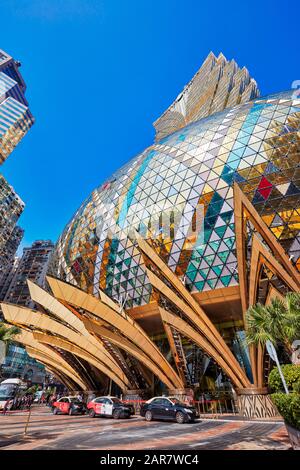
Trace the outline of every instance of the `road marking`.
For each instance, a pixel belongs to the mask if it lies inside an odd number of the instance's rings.
[[[190,444],[189,447],[196,447],[205,445],[210,443],[209,441],[205,441],[203,442],[194,444]]]
[[[277,419],[279,420],[274,421],[270,421],[260,420],[257,419],[253,420],[243,419],[245,420],[239,419],[222,419],[204,418],[200,418],[204,421],[203,422],[207,421],[210,422],[225,422],[238,423],[257,424],[268,424],[274,425],[279,424],[283,424],[283,420]]]

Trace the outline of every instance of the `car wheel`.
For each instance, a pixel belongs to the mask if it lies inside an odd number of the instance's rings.
[[[89,411],[89,415],[91,418],[95,418],[96,414],[94,409],[90,409]]]
[[[53,409],[53,414],[56,415],[58,414],[58,409],[56,408]]]
[[[112,415],[114,419],[119,419],[120,417],[120,412],[118,410],[114,410]]]
[[[145,417],[146,421],[150,422],[151,420],[152,422],[153,417],[152,412],[148,410],[147,412],[146,410]]]
[[[180,424],[183,424],[185,421],[185,417],[183,413],[181,412],[177,412],[176,415],[176,422]]]

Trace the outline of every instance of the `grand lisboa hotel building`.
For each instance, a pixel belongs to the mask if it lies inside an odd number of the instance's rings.
[[[300,249],[300,101],[293,90],[260,98],[256,83],[245,68],[240,69],[235,61],[210,53],[200,69],[178,97],[154,124],[156,131],[155,143],[130,161],[86,199],[66,227],[57,243],[45,289],[28,281],[35,310],[8,304],[1,304],[7,322],[18,325],[22,330],[17,339],[26,346],[28,353],[40,361],[71,390],[99,390],[146,396],[156,393],[168,393],[198,397],[202,391],[221,389],[232,390],[242,413],[255,416],[273,416],[274,410],[267,394],[266,377],[273,363],[262,347],[247,346],[245,339],[247,308],[258,302],[266,304],[275,296],[281,297],[289,291],[299,291]]]

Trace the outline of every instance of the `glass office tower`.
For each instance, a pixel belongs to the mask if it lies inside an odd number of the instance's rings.
[[[25,94],[26,88],[25,83],[19,71],[20,63],[16,61],[2,50],[0,50],[0,164],[4,162],[16,146],[34,123],[34,119],[29,109]]]

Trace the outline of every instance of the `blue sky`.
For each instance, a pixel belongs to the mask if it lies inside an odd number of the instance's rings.
[[[144,0],[0,0],[0,47],[22,62],[21,71],[28,87],[26,94],[37,122],[0,170],[27,204],[19,223],[25,228],[24,246],[39,238],[56,240],[71,216],[89,193],[124,163],[153,142],[154,134],[152,123],[169,105],[193,75],[211,50],[217,54],[222,51],[228,59],[234,58],[240,66],[245,65],[256,80],[263,95],[289,89],[293,81],[300,79],[299,54],[299,1],[254,1]]]

